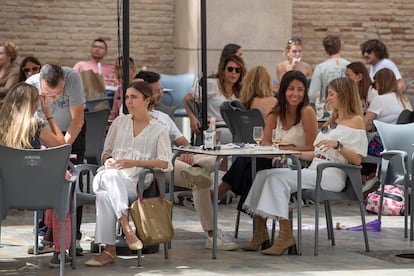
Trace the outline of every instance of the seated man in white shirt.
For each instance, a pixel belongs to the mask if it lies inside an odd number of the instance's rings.
[[[405,83],[397,67],[394,62],[390,60],[386,45],[381,41],[377,39],[373,39],[363,42],[360,47],[361,49],[361,53],[366,62],[371,65],[370,70],[370,77],[373,82],[375,74],[381,69],[387,68],[393,71],[395,76],[397,80],[398,89],[402,92],[404,92],[406,88]]]
[[[210,188],[212,184],[212,180],[209,175],[214,171],[215,157],[197,154],[196,155],[188,154],[183,154],[175,161],[174,168],[174,185],[186,188],[192,189],[194,204],[195,208],[198,212],[203,229],[207,234],[206,248],[212,249],[213,223],[213,213],[210,192]],[[177,127],[173,120],[165,113],[153,108],[160,104],[163,89],[160,82],[160,74],[148,71],[140,71],[135,77],[143,80],[149,83],[153,90],[153,105],[150,114],[152,116],[165,126],[174,145],[179,146],[186,146],[190,144]],[[217,250],[233,250],[239,246],[227,237],[224,237],[220,229],[217,236],[218,238]],[[191,176],[195,174],[201,176],[202,181],[197,181]],[[168,173],[167,179],[170,177]]]

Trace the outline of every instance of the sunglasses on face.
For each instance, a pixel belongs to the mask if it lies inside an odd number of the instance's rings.
[[[154,89],[153,92],[154,97],[155,95],[159,95],[159,94],[163,93],[163,88],[159,88],[161,89]]]
[[[235,73],[239,74],[241,72],[241,68],[239,67],[235,67],[229,66],[225,69],[229,72],[232,73],[234,69]]]
[[[371,54],[372,52],[372,50],[370,49],[368,49],[364,51],[363,54],[367,53],[365,54]]]
[[[40,66],[33,66],[35,67],[27,68],[29,67],[23,68],[23,72],[28,73],[32,71],[33,72],[38,72],[40,70]]]
[[[372,88],[377,89],[376,85],[376,81],[374,80],[371,84]]]
[[[330,129],[335,129],[337,127],[337,123],[335,121],[333,122],[328,126],[325,126],[321,128],[321,133],[326,134],[329,130]]]

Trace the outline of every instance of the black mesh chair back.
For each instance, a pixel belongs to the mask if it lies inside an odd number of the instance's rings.
[[[264,119],[261,113],[258,109],[253,109],[249,110],[245,109],[243,105],[238,101],[234,101],[230,102],[225,102],[221,105],[220,109],[222,117],[233,136],[233,143],[255,143],[252,135],[253,133],[253,128],[256,126],[260,126],[264,127],[265,123]]]

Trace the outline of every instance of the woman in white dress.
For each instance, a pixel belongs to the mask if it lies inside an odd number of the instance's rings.
[[[128,245],[131,250],[138,250],[142,248],[142,243],[136,236],[128,222],[128,198],[136,196],[136,185],[139,177],[139,173],[142,168],[161,168],[167,171],[172,168],[171,159],[172,154],[169,136],[164,127],[156,120],[149,116],[148,111],[152,95],[152,88],[145,82],[133,82],[127,88],[125,102],[130,114],[118,117],[113,122],[106,137],[102,159],[105,167],[95,177],[93,183],[93,189],[96,195],[96,221],[95,242],[107,244],[105,250],[98,256],[84,263],[90,266],[101,266],[115,262],[116,251],[115,244],[115,232],[116,220],[120,222]],[[150,185],[151,179],[145,180],[146,188]]]
[[[333,109],[333,114],[323,127],[313,143],[316,149],[312,152],[305,152],[301,153],[301,159],[312,160],[310,167],[302,170],[302,189],[315,188],[316,176],[316,168],[319,163],[329,162],[348,163],[360,165],[362,156],[366,156],[367,148],[367,140],[357,86],[353,81],[347,78],[338,78],[329,83],[327,101]],[[297,175],[295,171],[283,169],[269,169],[258,172],[251,189],[246,199],[244,206],[251,213],[258,217],[278,219],[280,224],[279,236],[272,247],[261,251],[263,254],[282,255],[287,249],[296,247],[296,241],[292,234],[291,223],[288,219],[290,195],[297,191]],[[334,191],[341,191],[345,185],[346,177],[342,170],[331,168],[324,171],[321,184],[323,189]],[[255,227],[254,235],[262,235]]]

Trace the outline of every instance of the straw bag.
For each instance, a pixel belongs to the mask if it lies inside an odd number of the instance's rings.
[[[154,176],[154,180],[159,192],[159,196],[150,198],[141,198],[137,185],[137,194],[138,200],[132,203],[130,210],[130,214],[133,220],[137,230],[137,235],[144,245],[153,245],[168,242],[174,237],[174,230],[171,219],[172,203],[164,198],[163,196],[155,173],[153,172]]]

